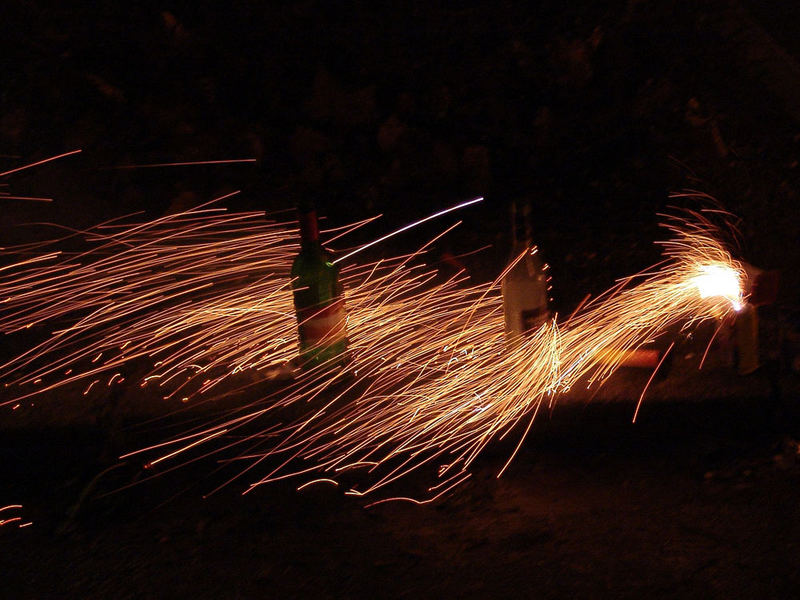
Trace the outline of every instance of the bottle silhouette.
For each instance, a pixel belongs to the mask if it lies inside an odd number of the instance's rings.
[[[520,206],[514,201],[511,208],[513,244],[509,265],[516,261],[503,278],[501,284],[505,322],[506,343],[511,348],[520,343],[525,336],[539,328],[549,318],[548,289],[548,278],[537,247],[532,243],[531,208],[529,203],[525,202]]]
[[[347,348],[346,317],[343,292],[339,279],[339,268],[334,264],[330,255],[320,244],[317,214],[313,208],[299,207],[298,212],[300,230],[301,248],[293,263],[291,271],[294,304],[298,325],[299,351],[303,368],[310,368],[322,365],[332,366],[342,364],[347,361]]]

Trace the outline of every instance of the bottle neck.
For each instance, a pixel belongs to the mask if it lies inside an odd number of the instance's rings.
[[[533,244],[531,220],[531,208],[529,202],[521,203],[514,202],[512,205],[512,222],[513,248],[529,247]]]
[[[300,230],[301,248],[309,248],[319,245],[319,229],[317,215],[315,210],[298,210],[298,217]]]

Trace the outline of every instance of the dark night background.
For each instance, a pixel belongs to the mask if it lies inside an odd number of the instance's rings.
[[[313,196],[330,223],[341,224],[382,212],[386,218],[366,235],[375,235],[477,194],[487,200],[458,214],[465,223],[434,251],[457,254],[492,245],[464,261],[476,282],[497,276],[509,252],[509,207],[512,199],[532,202],[536,239],[553,268],[556,308],[569,312],[580,299],[657,260],[658,216],[670,204],[669,193],[689,188],[708,193],[741,219],[739,252],[750,263],[784,272],[780,303],[765,313],[765,323],[784,338],[796,333],[800,167],[800,11],[794,2],[647,2],[322,2],[107,2],[90,5],[11,0],[3,4],[0,26],[0,171],[80,147],[79,155],[1,179],[13,195],[53,197],[52,204],[3,200],[2,244],[52,235],[52,229],[20,225],[39,221],[81,227],[136,210],[153,217],[242,189],[225,207],[282,211],[302,196]],[[368,511],[338,496],[302,494],[278,486],[241,499],[235,490],[203,501],[199,487],[170,500],[204,470],[165,476],[155,486],[101,499],[97,488],[125,484],[127,472],[86,488],[120,448],[137,442],[118,429],[125,417],[61,411],[21,424],[5,414],[0,421],[0,505],[21,502],[35,526],[25,529],[0,528],[2,597],[643,597],[786,597],[797,591],[800,465],[796,464],[796,375],[786,374],[780,349],[769,348],[770,369],[733,384],[725,370],[657,384],[653,409],[635,426],[629,416],[645,378],[629,373],[608,402],[564,408],[543,420],[509,475],[493,478],[511,447],[500,444],[477,466],[475,480],[435,507],[388,506]],[[256,164],[124,169],[125,165],[252,157]],[[396,240],[385,252],[411,249],[444,224]]]

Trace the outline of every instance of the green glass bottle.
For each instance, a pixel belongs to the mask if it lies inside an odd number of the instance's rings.
[[[344,364],[348,361],[347,350],[346,316],[343,291],[339,278],[339,268],[332,262],[330,254],[320,245],[316,210],[300,207],[298,212],[301,242],[301,248],[293,263],[291,271],[294,303],[298,324],[300,358],[304,368],[313,368],[321,365],[332,366]]]

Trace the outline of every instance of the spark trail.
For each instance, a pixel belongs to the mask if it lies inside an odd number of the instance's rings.
[[[34,253],[0,268],[1,331],[8,334],[39,325],[64,323],[48,339],[0,366],[0,376],[8,387],[41,385],[27,392],[27,396],[78,381],[100,381],[109,385],[121,382],[119,371],[137,359],[146,359],[155,365],[145,381],[169,379],[213,370],[221,364],[231,371],[291,357],[294,342],[292,305],[285,274],[297,247],[293,242],[293,224],[266,222],[263,213],[227,213],[222,209],[206,207],[140,224],[105,223],[83,234],[92,247],[86,252],[72,255],[37,247],[11,248],[9,254]]]
[[[91,248],[79,254],[65,254],[57,249],[63,238],[52,243],[11,248],[5,252],[16,259],[0,268],[0,332],[11,334],[37,326],[65,323],[46,340],[0,366],[0,378],[8,388],[24,390],[1,403],[0,407],[69,384],[83,382],[89,389],[121,384],[138,360],[152,365],[140,384],[163,387],[167,396],[204,394],[239,372],[289,366],[296,355],[296,326],[288,271],[298,247],[296,223],[266,221],[262,212],[228,214],[224,209],[205,207],[139,224],[104,223],[86,232],[72,232],[85,237]],[[341,275],[348,292],[350,326],[355,332],[379,313],[391,316],[411,290],[417,292],[436,275],[409,264],[421,252],[368,264],[345,265]],[[368,220],[324,232],[332,242],[373,220]],[[423,222],[481,200],[476,198],[426,218]],[[353,249],[351,255],[374,243]],[[380,288],[392,291],[386,297]]]
[[[628,352],[649,342],[677,323],[686,329],[704,320],[721,318],[741,307],[744,271],[717,239],[719,232],[699,213],[688,219],[668,218],[665,225],[673,237],[663,244],[664,261],[650,271],[626,279],[561,323],[552,319],[517,347],[507,348],[503,335],[503,316],[499,282],[464,289],[454,281],[391,298],[393,292],[408,276],[391,270],[377,287],[363,287],[364,297],[354,301],[356,320],[350,330],[356,353],[352,370],[359,376],[350,381],[345,372],[304,379],[295,388],[286,390],[282,401],[288,404],[321,397],[321,406],[268,441],[246,433],[263,414],[263,409],[248,411],[191,433],[195,438],[224,433],[233,444],[250,447],[231,462],[243,465],[235,478],[260,465],[268,472],[248,488],[293,476],[308,480],[300,488],[315,482],[330,483],[359,470],[365,487],[354,486],[345,493],[361,496],[387,490],[389,486],[423,466],[437,466],[440,481],[428,489],[430,501],[469,478],[469,467],[488,443],[508,435],[521,421],[526,427],[515,449],[520,447],[541,407],[551,407],[575,385],[598,386],[608,379]],[[369,299],[381,310],[370,310]],[[511,463],[516,449],[499,474]],[[176,447],[188,448],[182,439]]]
[[[252,486],[306,471],[296,465],[313,465],[313,471],[331,477],[354,468],[366,467],[368,484],[362,489],[351,489],[348,493],[359,496],[373,493],[426,464],[436,462],[441,483],[427,490],[433,494],[467,479],[469,466],[490,441],[507,436],[521,420],[528,425],[518,443],[517,450],[541,407],[554,405],[560,395],[576,385],[599,386],[615,371],[626,352],[636,349],[677,323],[687,328],[703,320],[718,318],[741,307],[743,271],[720,244],[710,223],[697,214],[693,221],[673,219],[665,224],[674,236],[663,244],[665,260],[656,270],[627,279],[564,322],[550,321],[518,347],[508,349],[503,338],[502,304],[496,284],[470,290],[468,303],[456,315],[431,315],[428,322],[441,324],[435,335],[409,330],[396,337],[391,346],[398,353],[389,366],[375,367],[370,388],[334,411],[332,403],[298,426],[297,431],[258,458],[281,454],[291,458]],[[427,310],[448,306],[448,297]]]
[[[686,327],[736,311],[742,304],[742,270],[718,240],[718,231],[699,213],[687,219],[667,219],[671,239],[663,243],[665,260],[648,272],[626,279],[564,321],[551,320],[514,349],[505,346],[500,281],[468,287],[460,275],[442,282],[434,270],[419,263],[426,247],[411,255],[343,267],[352,362],[348,370],[314,370],[267,398],[260,398],[177,438],[127,455],[147,454],[151,464],[211,454],[238,453],[226,463],[238,468],[234,479],[260,466],[265,473],[249,487],[293,476],[329,484],[358,469],[365,485],[345,492],[359,497],[382,490],[421,467],[436,465],[440,482],[427,490],[434,499],[469,477],[469,466],[490,441],[507,436],[520,422],[527,424],[517,450],[541,407],[551,406],[575,385],[600,386],[616,369],[626,353],[642,346],[676,323]],[[296,352],[296,330],[286,272],[296,250],[294,224],[264,222],[261,213],[228,214],[213,208],[205,208],[133,226],[108,223],[87,233],[95,247],[87,254],[72,256],[41,252],[0,270],[0,290],[7,309],[0,320],[0,330],[7,332],[80,313],[80,318],[28,352],[0,366],[0,376],[12,385],[29,385],[52,377],[55,381],[27,394],[77,381],[108,384],[121,383],[123,366],[139,358],[156,362],[142,383],[161,386],[168,394],[205,395],[236,372],[289,363]],[[293,405],[308,405],[310,413],[276,430],[272,410]],[[363,224],[328,233],[334,239]]]

